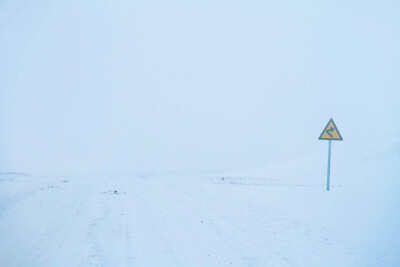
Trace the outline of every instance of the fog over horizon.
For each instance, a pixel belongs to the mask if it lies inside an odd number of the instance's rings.
[[[260,166],[275,161],[326,154],[327,142],[317,140],[329,119],[333,118],[345,141],[334,143],[333,152],[344,157],[348,154],[361,153],[365,148],[398,145],[400,137],[400,1],[367,2],[363,1],[324,3],[317,1],[202,1],[198,3],[175,1],[44,1],[36,2],[18,0],[0,2],[0,171],[174,171],[234,169]]]

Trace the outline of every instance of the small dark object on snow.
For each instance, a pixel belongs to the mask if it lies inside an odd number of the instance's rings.
[[[114,194],[118,194],[118,191],[116,190],[115,189]]]
[[[224,177],[222,177],[221,180],[224,181]]]

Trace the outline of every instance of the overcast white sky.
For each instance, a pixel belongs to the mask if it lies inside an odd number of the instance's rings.
[[[326,154],[326,143],[317,139],[329,119],[334,119],[344,139],[336,148],[345,151],[353,151],[382,141],[400,137],[400,1],[336,1],[329,3],[318,1],[196,1],[62,1],[47,1],[3,0],[0,4],[0,168],[4,171],[145,171],[231,169],[267,164],[271,161],[321,153]]]

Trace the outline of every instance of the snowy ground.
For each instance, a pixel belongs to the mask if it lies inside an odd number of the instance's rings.
[[[6,173],[0,174],[0,266],[400,266],[400,181],[398,164],[400,157],[394,149],[368,157],[333,162],[331,192],[325,192],[326,157],[307,158],[272,164],[263,168],[238,172],[205,175],[181,174],[58,175]]]

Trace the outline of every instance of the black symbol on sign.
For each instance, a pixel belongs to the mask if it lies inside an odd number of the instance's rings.
[[[335,128],[331,127],[327,130],[326,129],[326,133],[331,137],[332,137],[334,136],[330,133],[334,131],[334,129]]]

